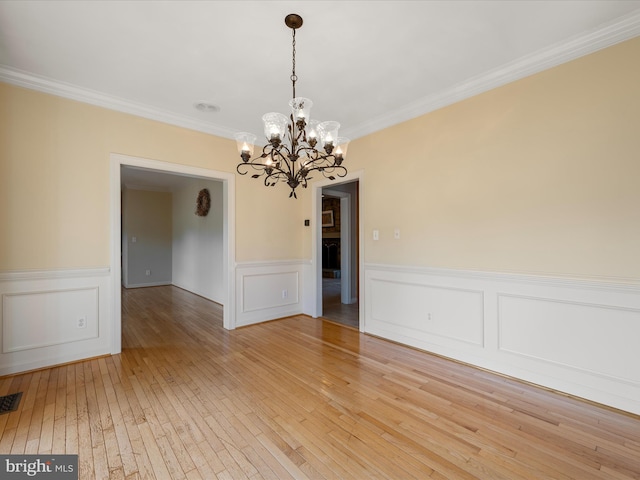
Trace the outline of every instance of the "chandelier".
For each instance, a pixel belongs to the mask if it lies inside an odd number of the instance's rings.
[[[292,72],[290,77],[292,84],[292,99],[289,103],[291,110],[289,117],[282,114],[273,112],[265,114],[262,118],[264,125],[264,133],[268,143],[262,149],[262,153],[253,159],[256,136],[246,132],[237,133],[235,137],[242,162],[237,165],[237,171],[241,176],[253,171],[252,178],[264,177],[264,186],[274,186],[279,182],[286,182],[291,189],[289,197],[297,198],[295,190],[300,185],[305,188],[312,172],[320,172],[326,179],[335,180],[336,176],[343,177],[348,173],[342,163],[346,155],[349,139],[338,136],[339,122],[310,120],[310,111],[313,103],[310,99],[296,96],[296,82],[298,78],[295,73],[296,31],[304,22],[298,14],[288,14],[285,19],[285,24],[292,29]]]

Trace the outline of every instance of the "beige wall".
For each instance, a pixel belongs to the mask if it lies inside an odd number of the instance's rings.
[[[234,171],[238,155],[233,141],[168,125],[33,91],[0,83],[0,226],[0,270],[75,268],[109,266],[110,230],[109,153],[118,153],[228,172]],[[237,260],[301,258],[303,226],[295,217],[302,218],[301,206],[288,199],[286,190],[267,191],[257,180],[242,178],[236,182],[237,210]],[[284,211],[289,213],[273,218],[272,211]]]
[[[640,208],[640,88],[640,37],[354,141],[349,149],[348,169],[365,171],[364,193],[365,261],[375,263],[553,274],[640,278]],[[232,141],[0,83],[0,270],[90,267],[109,265],[109,153],[113,152],[232,172],[238,157]],[[302,189],[298,201],[289,199],[286,187],[263,188],[260,181],[236,176],[236,255],[238,261],[310,258],[311,230],[302,225],[311,212],[310,194]],[[370,240],[373,228],[380,229],[380,241]],[[401,229],[401,240],[393,240],[393,229]]]
[[[640,61],[640,38],[629,41],[524,79],[352,142],[347,163],[350,170],[365,169],[365,262],[511,272],[640,278]],[[380,229],[380,241],[372,241],[372,229]],[[401,229],[401,240],[393,240],[393,228]]]

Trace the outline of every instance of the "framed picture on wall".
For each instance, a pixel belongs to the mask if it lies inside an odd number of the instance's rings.
[[[334,225],[334,220],[333,213],[332,209],[327,211],[322,211],[322,227],[333,227]]]

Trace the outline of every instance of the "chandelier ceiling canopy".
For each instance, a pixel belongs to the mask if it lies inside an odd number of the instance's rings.
[[[340,125],[337,121],[324,121],[312,120],[310,114],[313,103],[310,99],[296,96],[296,82],[298,78],[295,71],[296,64],[295,60],[296,30],[302,26],[303,20],[298,14],[288,14],[284,22],[292,31],[292,98],[289,103],[291,110],[289,117],[280,113],[270,112],[262,117],[267,144],[262,148],[262,153],[253,159],[256,139],[256,135],[245,132],[236,133],[235,137],[242,162],[237,165],[237,172],[243,176],[253,171],[252,178],[264,177],[264,186],[274,186],[279,182],[285,182],[291,189],[289,197],[297,198],[295,189],[299,186],[306,188],[311,172],[319,172],[326,178],[334,181],[336,177],[344,177],[348,171],[342,164],[346,155],[349,139],[337,136]]]

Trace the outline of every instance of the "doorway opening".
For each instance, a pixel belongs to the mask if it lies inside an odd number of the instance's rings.
[[[320,204],[319,235],[317,247],[320,269],[318,294],[321,301],[321,309],[319,315],[332,321],[356,328],[360,328],[360,308],[361,297],[359,293],[360,279],[360,183],[357,178],[343,183],[320,186]]]
[[[122,294],[121,289],[123,276],[122,261],[122,200],[121,193],[123,168],[131,168],[157,175],[200,178],[208,180],[216,180],[222,182],[222,273],[223,291],[221,295],[223,308],[223,326],[227,329],[235,329],[235,307],[233,301],[235,297],[234,267],[235,255],[234,221],[235,217],[235,178],[233,174],[206,169],[116,154],[111,154],[111,225],[112,237],[111,244],[112,310],[111,321],[112,354],[120,353],[122,346]]]

